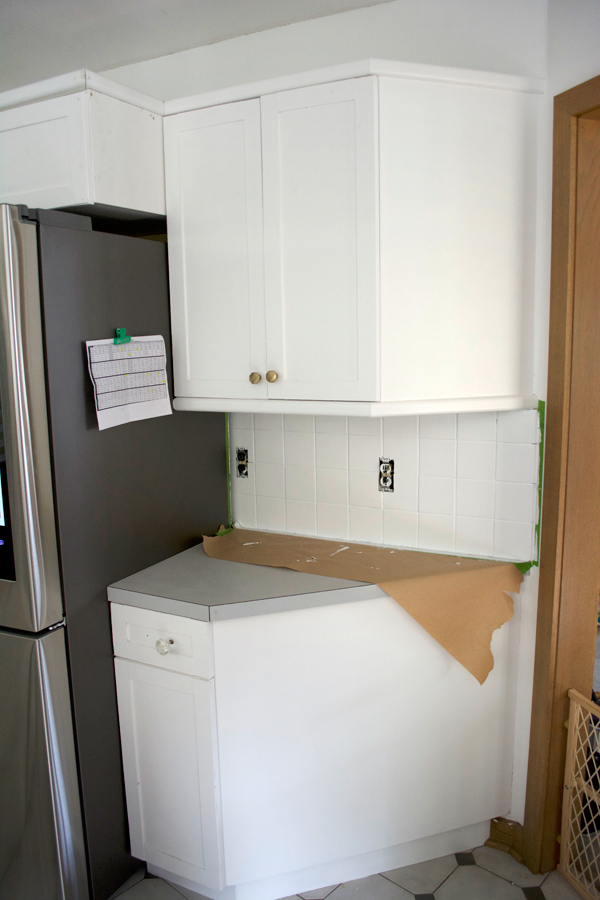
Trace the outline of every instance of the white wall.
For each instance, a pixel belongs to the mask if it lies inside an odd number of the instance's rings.
[[[527,76],[545,77],[546,0],[395,0],[389,3],[277,28],[107,71],[108,77],[163,99],[170,99],[229,86],[370,57],[497,71]]]

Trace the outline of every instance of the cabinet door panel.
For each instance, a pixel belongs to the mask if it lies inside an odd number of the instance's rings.
[[[166,181],[171,291],[175,393],[180,396],[266,398],[262,208],[262,192],[259,100],[251,100],[165,118]],[[249,376],[254,370],[264,377],[257,386],[250,383]]]
[[[4,111],[0,115],[0,203],[23,203],[33,207],[51,207],[94,201],[91,167],[91,146],[89,128],[89,95],[85,91]]]
[[[115,663],[125,781],[132,853],[148,862],[189,879],[217,888],[222,886],[219,833],[216,796],[216,738],[212,720],[214,705],[211,682],[116,658]]]
[[[269,387],[269,398],[289,399],[378,400],[377,370],[377,221],[376,154],[377,128],[376,79],[369,77],[275,94],[261,98],[262,115],[267,331],[267,367],[276,371],[280,378]]]

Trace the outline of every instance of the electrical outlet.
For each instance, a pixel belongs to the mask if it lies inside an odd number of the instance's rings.
[[[394,492],[394,460],[387,458],[379,458],[379,472],[378,476],[379,484],[379,491],[386,492]]]
[[[236,449],[236,477],[243,478],[248,478],[248,452],[246,448],[238,447]]]

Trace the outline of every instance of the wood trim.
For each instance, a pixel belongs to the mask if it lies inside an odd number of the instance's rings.
[[[593,242],[600,219],[600,185],[589,169],[588,161],[600,152],[600,123],[591,116],[581,123],[579,117],[600,106],[600,76],[555,97],[551,288],[548,397],[537,632],[530,748],[523,846],[525,861],[533,872],[546,871],[556,866],[567,733],[563,725],[568,716],[567,690],[572,687],[587,695],[591,692],[600,567],[600,547],[597,523],[600,517],[600,374],[596,346],[600,321],[597,298],[600,287],[600,268]]]
[[[521,824],[513,820],[507,819],[503,817],[498,817],[491,820],[490,827],[490,838],[486,840],[485,845],[511,854],[517,861],[522,863],[524,859],[522,851],[524,830]]]

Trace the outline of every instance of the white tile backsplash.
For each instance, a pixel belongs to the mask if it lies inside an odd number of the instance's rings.
[[[313,432],[293,431],[286,431],[284,435],[284,443],[285,461],[286,465],[301,466],[315,466],[315,437]]]
[[[419,455],[419,471],[421,475],[454,478],[456,473],[456,442],[448,440],[434,440],[425,438],[420,440]]]
[[[382,493],[379,491],[377,470],[371,471],[354,470],[350,469],[348,474],[349,478],[349,502],[351,506],[375,508],[380,509],[382,505]]]
[[[518,560],[531,559],[534,552],[534,522],[537,514],[538,418],[534,409],[512,412],[459,414],[363,419],[357,417],[230,414],[233,519],[242,526],[395,546]],[[395,459],[395,492],[378,492],[378,462],[380,455]],[[249,453],[249,479],[236,479],[233,464],[236,446],[245,446]]]
[[[292,533],[307,535],[316,535],[316,504],[312,502],[297,500],[286,500],[286,531]]]
[[[349,539],[353,541],[380,544],[383,540],[383,528],[382,509],[349,506]]]
[[[316,433],[316,464],[318,468],[337,468],[347,470],[348,466],[348,438],[346,434],[328,433]]]
[[[349,457],[348,468],[356,470],[377,471],[379,465],[378,461],[381,455],[381,437],[377,436],[350,434],[348,438]]]
[[[324,538],[330,538],[342,540],[347,540],[349,535],[349,507],[346,503],[345,505],[317,502],[317,536]]]
[[[317,502],[348,505],[348,471],[346,468],[342,469],[329,469],[318,466],[316,470],[316,482]]]
[[[419,434],[420,438],[455,440],[456,436],[456,428],[457,416],[454,414],[435,414],[433,415],[423,416],[419,417]]]

